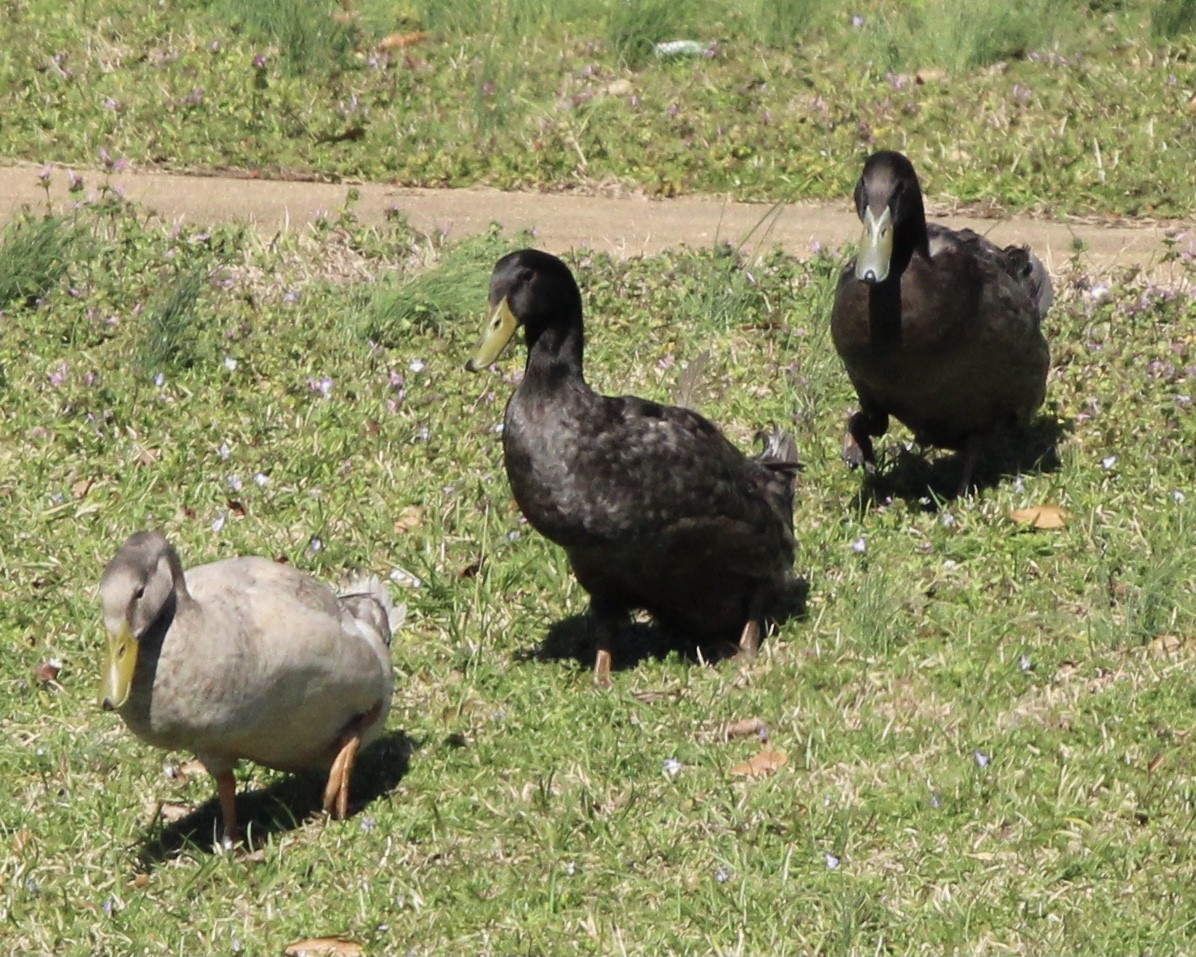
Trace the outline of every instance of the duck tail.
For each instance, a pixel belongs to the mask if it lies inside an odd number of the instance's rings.
[[[1043,319],[1053,302],[1053,288],[1049,273],[1039,258],[1032,253],[1027,246],[1010,246],[1004,250],[1012,265],[1014,278],[1019,281],[1035,304],[1039,320]]]
[[[406,605],[396,605],[389,591],[377,575],[353,578],[338,597],[344,610],[361,625],[377,634],[388,647],[391,642],[391,638],[401,627],[405,620],[407,610]]]
[[[786,516],[791,525],[794,494],[797,477],[802,468],[795,441],[789,433],[778,428],[767,431],[758,432],[756,438],[762,445],[762,449],[753,459],[765,469],[765,493]]]

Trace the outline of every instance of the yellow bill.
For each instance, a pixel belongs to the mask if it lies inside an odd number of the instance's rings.
[[[138,642],[131,632],[127,623],[123,623],[118,633],[108,635],[108,655],[104,670],[100,704],[106,710],[118,710],[125,704],[129,697],[136,668],[138,652]]]
[[[493,309],[486,323],[481,340],[466,365],[467,371],[479,371],[491,365],[500,355],[515,333],[519,323],[509,306],[506,297]]]
[[[856,278],[868,283],[883,282],[889,275],[893,244],[893,228],[891,211],[887,206],[879,216],[875,216],[870,208],[865,209],[863,218],[864,228],[857,254],[855,272]]]

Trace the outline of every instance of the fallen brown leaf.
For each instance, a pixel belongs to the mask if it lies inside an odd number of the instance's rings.
[[[479,559],[465,566],[458,571],[458,578],[465,579],[474,578],[480,571],[483,565],[484,559],[480,558]]]
[[[1160,767],[1165,760],[1166,756],[1165,752],[1161,752],[1150,761],[1147,767],[1148,773],[1152,773]]]
[[[731,740],[735,738],[758,735],[766,726],[764,721],[757,717],[751,717],[725,725],[723,729],[723,736],[725,740]]]
[[[13,851],[19,856],[28,844],[32,837],[31,831],[27,828],[20,828],[15,834],[12,841]]]
[[[245,517],[246,513],[246,509],[243,503],[238,500],[231,500],[227,500],[227,506],[230,512],[240,517]]]
[[[736,777],[744,777],[750,779],[757,779],[769,776],[777,771],[787,763],[787,756],[782,752],[767,749],[759,752],[747,761],[732,768],[730,774]]]
[[[1069,511],[1056,505],[1049,504],[1044,505],[1012,510],[1009,517],[1020,524],[1028,524],[1037,529],[1056,529],[1064,527],[1071,516]]]
[[[163,802],[158,807],[158,813],[163,820],[168,823],[174,823],[185,818],[193,812],[193,808],[191,805],[177,802]]]
[[[177,777],[194,778],[207,775],[207,768],[198,760],[191,759],[183,762],[177,766]]]
[[[415,45],[424,41],[428,35],[426,31],[393,32],[378,42],[378,50],[387,51],[406,48]]]
[[[38,681],[45,683],[49,683],[55,681],[60,673],[62,667],[60,663],[53,661],[45,661],[38,664],[33,671]]]
[[[1189,649],[1192,641],[1179,635],[1168,633],[1156,637],[1146,645],[1145,650],[1148,657],[1168,657],[1176,655]]]
[[[413,505],[409,505],[402,510],[394,523],[394,530],[397,532],[406,532],[422,526],[423,522],[424,510],[421,506]]]
[[[284,952],[287,957],[360,957],[364,952],[364,948],[360,943],[342,938],[330,937],[322,937],[301,940],[287,946]]]
[[[128,882],[128,886],[137,889],[142,889],[148,886],[150,882],[150,876],[146,873],[138,873]]]
[[[80,499],[84,498],[95,484],[95,479],[90,478],[86,479],[81,479],[74,482],[71,487],[72,494],[76,499]]]

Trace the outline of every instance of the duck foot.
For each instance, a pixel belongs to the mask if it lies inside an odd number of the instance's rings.
[[[852,469],[863,467],[868,475],[873,475],[876,470],[876,463],[872,437],[883,435],[888,429],[888,416],[884,414],[873,414],[860,410],[849,416],[842,451],[842,457]]]
[[[344,819],[348,814],[351,775],[361,746],[364,732],[378,717],[381,712],[381,702],[367,713],[356,718],[350,723],[342,735],[337,753],[331,766],[323,797],[323,809],[336,819]]]

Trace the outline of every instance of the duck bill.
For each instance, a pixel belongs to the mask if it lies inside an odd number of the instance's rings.
[[[887,206],[877,217],[870,208],[865,208],[863,219],[864,227],[856,260],[855,274],[857,279],[870,284],[882,282],[888,277],[893,247],[893,227],[891,210]]]
[[[506,297],[493,309],[486,323],[481,340],[466,365],[467,371],[479,371],[491,365],[501,354],[514,335],[519,323],[509,306]]]
[[[123,623],[118,632],[108,634],[108,655],[104,670],[100,701],[101,707],[105,710],[119,710],[128,701],[136,668],[138,653],[138,642],[131,632],[127,623]]]

